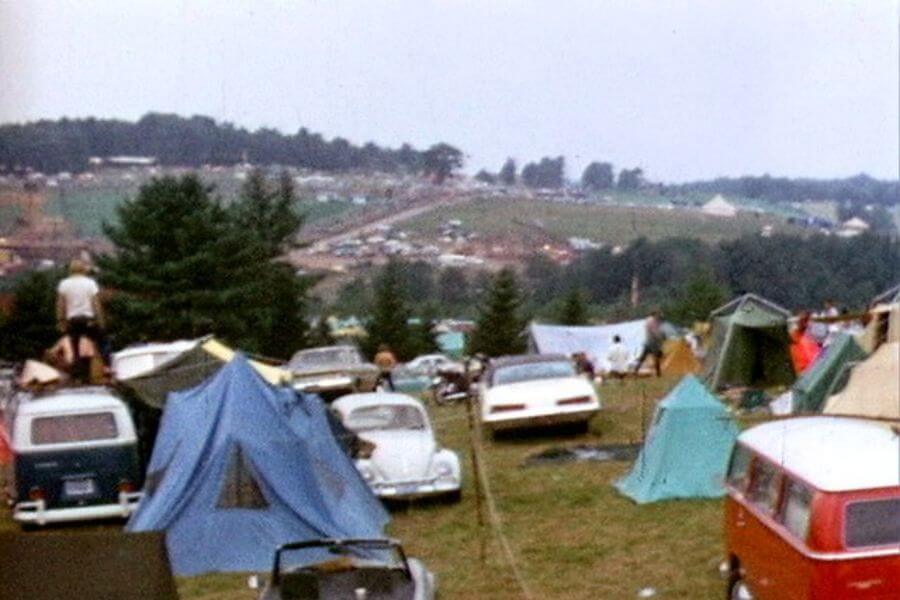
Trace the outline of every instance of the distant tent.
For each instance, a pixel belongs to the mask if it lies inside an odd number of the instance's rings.
[[[688,375],[660,402],[642,449],[630,473],[613,484],[619,491],[640,504],[667,499],[682,498],[721,497],[724,493],[723,481],[730,453],[738,434],[738,429],[727,410],[703,385],[694,375]]]
[[[701,211],[705,214],[720,217],[728,217],[728,218],[736,216],[737,210],[734,205],[729,203],[722,195],[718,194],[702,206]]]
[[[571,355],[577,352],[585,352],[600,372],[610,370],[606,357],[614,335],[619,335],[632,358],[637,358],[641,351],[645,338],[645,320],[634,320],[614,324],[597,326],[571,326],[547,325],[532,323],[528,330],[528,338],[529,351],[533,353]]]
[[[790,385],[795,379],[789,349],[790,345],[787,324],[790,313],[779,306],[754,294],[746,294],[711,312],[712,330],[712,342],[704,363],[704,379],[711,389],[717,390],[729,386],[767,387],[779,385]]]
[[[838,334],[829,345],[825,347],[811,367],[795,382],[792,388],[793,413],[816,413],[821,411],[831,389],[842,370],[848,363],[860,361],[867,355],[851,336],[846,334]]]
[[[664,376],[681,376],[698,373],[701,369],[701,365],[690,346],[683,338],[677,338],[679,339],[667,340],[663,348],[664,354],[661,366],[661,371]]]
[[[883,344],[867,359],[853,367],[845,387],[827,400],[823,413],[834,415],[849,415],[882,418],[900,419],[900,342],[890,342]]]
[[[291,541],[328,537],[349,538],[380,536],[389,517],[330,433],[323,404],[313,396],[300,396],[288,387],[277,388],[266,383],[242,355],[237,355],[212,378],[196,388],[173,394],[167,403],[157,443],[148,469],[145,496],[126,528],[130,531],[165,531],[168,550],[175,573],[182,576],[217,571],[252,571],[268,569],[276,546]],[[316,554],[308,555],[310,563],[326,557]]]
[[[446,355],[453,358],[462,358],[465,350],[465,337],[464,333],[457,331],[449,331],[440,333],[435,336],[435,340],[441,352]]]

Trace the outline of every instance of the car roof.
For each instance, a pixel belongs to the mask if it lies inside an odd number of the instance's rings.
[[[900,486],[900,435],[886,423],[850,418],[819,416],[778,420],[753,427],[739,435],[739,442],[823,491],[849,491]]]
[[[351,394],[343,396],[334,401],[332,405],[341,410],[351,410],[362,407],[385,405],[401,405],[414,406],[422,408],[422,403],[417,399],[406,394],[391,392],[371,392],[365,393]]]
[[[92,387],[70,388],[64,388],[48,393],[33,397],[20,405],[18,411],[18,415],[41,415],[102,410],[117,410],[125,407],[124,403],[111,389],[97,386]]]
[[[115,359],[129,358],[135,356],[163,353],[179,353],[190,349],[196,346],[201,340],[180,340],[172,342],[157,342],[134,345],[114,353]]]

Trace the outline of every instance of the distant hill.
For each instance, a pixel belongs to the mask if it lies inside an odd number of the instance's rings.
[[[88,167],[90,157],[126,156],[152,156],[163,166],[232,165],[244,161],[260,164],[279,164],[328,171],[359,169],[388,172],[419,171],[423,165],[423,153],[405,144],[398,149],[383,148],[372,143],[357,146],[340,137],[329,140],[304,128],[291,136],[272,129],[260,129],[253,132],[203,116],[185,118],[171,114],[149,113],[136,122],[96,118],[48,120],[0,126],[0,170],[21,170],[29,168],[46,173],[83,171]]]

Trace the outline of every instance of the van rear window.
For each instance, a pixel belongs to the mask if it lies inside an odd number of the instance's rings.
[[[110,412],[68,415],[35,418],[31,424],[31,440],[34,445],[46,445],[100,440],[115,439],[118,435],[118,430],[115,419],[114,414]]]
[[[846,507],[845,540],[848,548],[890,545],[900,545],[900,497],[890,499],[853,502]]]

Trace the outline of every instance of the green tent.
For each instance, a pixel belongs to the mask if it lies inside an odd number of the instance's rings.
[[[790,355],[790,342],[787,323],[791,313],[775,304],[751,293],[732,301],[710,314],[712,329],[712,341],[704,363],[704,379],[711,389],[716,390],[729,386],[761,388],[792,384],[795,378]]]
[[[822,352],[812,365],[795,383],[792,388],[793,404],[793,413],[817,413],[821,411],[827,398],[832,390],[833,384],[847,364],[863,360],[867,355],[851,336],[846,334],[838,334]]]
[[[716,399],[694,375],[687,375],[659,404],[642,449],[630,473],[613,484],[619,491],[640,504],[675,498],[696,498],[719,497],[724,494],[724,477],[731,451],[738,434],[738,428],[725,406]]]

